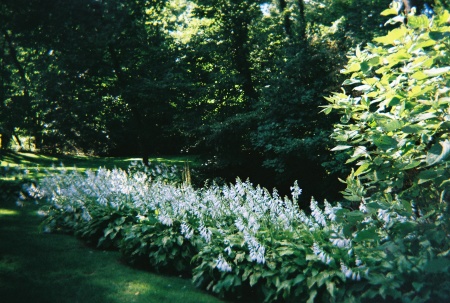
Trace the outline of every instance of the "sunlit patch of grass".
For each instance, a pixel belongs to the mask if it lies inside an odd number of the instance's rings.
[[[7,209],[0,208],[0,216],[8,215],[6,216],[14,215],[18,215],[19,213],[19,212],[15,210]]]

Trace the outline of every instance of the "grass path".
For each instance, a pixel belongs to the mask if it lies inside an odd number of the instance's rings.
[[[31,206],[20,208],[15,205],[18,183],[0,180],[0,302],[5,303],[23,302],[74,303],[106,302],[111,303],[143,302],[150,303],[178,302],[189,303],[218,303],[222,301],[195,288],[189,280],[176,277],[162,276],[133,268],[121,262],[120,253],[113,251],[101,251],[86,246],[73,236],[58,234],[47,234],[40,232],[39,227],[41,219],[37,213],[37,207]]]

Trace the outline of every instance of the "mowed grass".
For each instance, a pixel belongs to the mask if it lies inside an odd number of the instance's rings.
[[[99,157],[77,156],[63,156],[42,155],[29,152],[0,152],[0,167],[23,168],[28,168],[29,178],[34,179],[42,178],[48,172],[53,172],[64,169],[71,170],[75,170],[82,172],[88,169],[97,169],[103,167],[110,169],[116,168],[126,169],[132,162],[141,161],[141,158],[131,157]],[[169,165],[175,165],[181,168],[187,163],[194,168],[200,164],[195,156],[168,156],[166,157],[150,157],[149,162],[153,164],[161,163]]]
[[[119,251],[102,251],[88,246],[71,235],[41,233],[39,226],[41,221],[36,204],[19,208],[15,203],[20,189],[20,180],[13,180],[3,176],[0,180],[0,303],[25,302],[118,302],[181,302],[186,303],[193,302],[217,303],[222,301],[194,287],[190,280],[177,277],[156,275],[150,272],[133,268],[123,263]],[[51,163],[54,159],[46,159],[39,156],[33,157],[21,154],[7,154],[12,158],[17,157],[45,167],[44,163]],[[85,168],[94,168],[103,161],[105,165],[110,163],[101,159],[87,159],[82,159]],[[72,164],[79,164],[74,157]],[[25,165],[22,161],[16,165]]]

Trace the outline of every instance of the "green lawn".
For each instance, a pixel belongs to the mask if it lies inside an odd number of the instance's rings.
[[[28,168],[30,172],[30,178],[39,178],[44,176],[46,171],[55,171],[61,169],[63,165],[67,170],[76,169],[79,171],[84,171],[87,169],[96,169],[100,167],[104,167],[111,169],[115,167],[125,169],[134,161],[140,161],[140,158],[130,157],[98,157],[76,156],[53,156],[43,155],[27,152],[0,152],[0,166],[19,167]],[[195,156],[186,156],[182,157],[178,156],[169,156],[167,157],[150,157],[151,164],[162,163],[170,165],[175,165],[181,168],[185,165],[186,161],[189,163],[189,166],[194,168],[200,164]]]
[[[6,176],[0,176],[0,303],[21,302],[120,302],[187,302],[223,302],[218,299],[193,287],[190,280],[174,277],[163,276],[133,268],[121,262],[120,252],[112,251],[101,251],[87,246],[73,236],[58,234],[48,234],[40,232],[39,227],[41,219],[37,213],[38,207],[32,204],[20,209],[15,203],[21,181],[10,179]],[[2,157],[2,166],[13,159],[16,165],[37,164],[47,166],[59,158],[37,156],[32,154],[16,154],[8,153],[6,158]],[[125,159],[121,159],[79,158],[64,158],[71,165],[75,164],[79,167],[94,168],[100,163],[107,165],[129,161]]]

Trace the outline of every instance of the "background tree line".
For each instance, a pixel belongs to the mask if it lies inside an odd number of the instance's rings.
[[[214,176],[229,180],[239,176],[268,187],[275,186],[285,193],[297,178],[308,202],[312,192],[318,198],[334,198],[339,188],[337,177],[348,175],[331,158],[329,137],[336,117],[320,114],[320,106],[326,103],[323,97],[338,89],[342,81],[338,72],[346,61],[346,54],[357,45],[366,43],[389,29],[380,13],[389,6],[391,0],[250,0],[136,0],[130,1],[108,0],[83,0],[75,1],[53,0],[0,0],[0,131],[4,148],[15,137],[32,136],[37,149],[46,152],[80,152],[101,155],[140,155],[145,161],[150,154],[174,154],[183,152],[202,156],[205,162],[203,173],[208,177]],[[421,10],[425,1],[405,1]],[[435,3],[446,6],[446,0]]]

